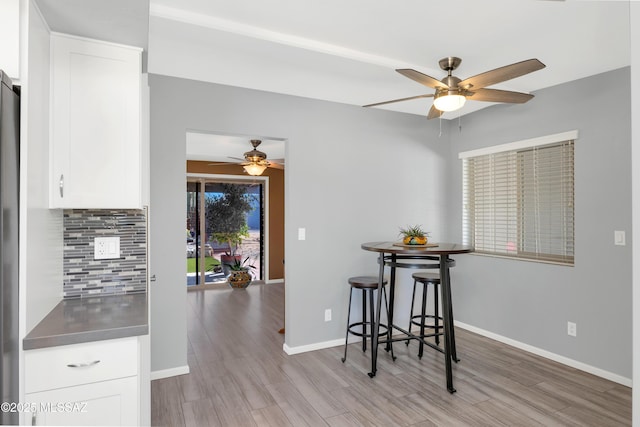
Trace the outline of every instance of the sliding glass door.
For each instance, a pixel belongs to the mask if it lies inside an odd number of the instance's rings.
[[[186,218],[187,286],[195,286],[226,281],[224,264],[234,257],[256,267],[251,271],[255,280],[262,279],[264,260],[264,186],[260,182],[248,184],[242,181],[221,181],[203,178],[189,178],[187,182],[186,203]]]

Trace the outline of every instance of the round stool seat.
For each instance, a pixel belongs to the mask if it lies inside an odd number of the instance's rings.
[[[417,281],[423,283],[428,283],[439,284],[440,282],[440,277],[438,273],[421,272],[417,272],[412,274],[412,278]]]
[[[355,276],[357,277],[352,277],[348,279],[348,283],[354,288],[359,289],[377,289],[378,285],[378,277],[372,276]],[[387,280],[383,278],[383,285],[387,285]]]

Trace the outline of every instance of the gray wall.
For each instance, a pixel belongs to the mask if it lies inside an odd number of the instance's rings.
[[[457,320],[520,342],[576,360],[627,378],[631,378],[631,309],[631,160],[630,69],[625,68],[536,92],[536,98],[524,105],[514,106],[498,105],[462,118],[462,132],[451,132],[450,176],[451,188],[450,235],[453,240],[461,240],[461,160],[457,159],[458,152],[577,129],[580,134],[575,146],[575,267],[569,267],[470,255],[461,257],[453,273],[455,313]],[[614,230],[626,230],[627,246],[614,246]],[[567,321],[577,322],[577,338],[567,336]]]
[[[436,240],[443,235],[447,197],[437,186],[448,176],[446,166],[450,152],[447,134],[438,139],[438,121],[428,121],[422,117],[155,75],[151,75],[151,197],[150,222],[151,272],[158,280],[150,286],[151,302],[152,371],[186,366],[186,297],[184,255],[185,194],[185,131],[190,130],[286,138],[285,206],[286,307],[286,345],[296,347],[343,338],[348,297],[347,277],[376,271],[375,254],[362,251],[359,245],[366,241],[395,239],[400,225],[422,223]],[[307,240],[297,241],[298,227],[306,227]],[[324,311],[327,307],[333,310],[333,321],[324,323]]]
[[[432,241],[461,240],[461,166],[456,154],[461,151],[576,129],[581,133],[576,148],[576,267],[566,267],[469,255],[457,257],[458,266],[453,270],[455,317],[464,323],[630,378],[631,374],[631,247],[613,246],[613,230],[625,230],[631,241],[629,71],[625,69],[541,91],[529,104],[513,106],[496,106],[462,117],[462,132],[458,132],[458,120],[445,123],[443,137],[439,137],[438,121],[421,117],[155,75],[151,75],[151,271],[159,280],[151,285],[152,371],[186,366],[186,329],[183,234],[184,220],[185,133],[187,129],[286,138],[285,215],[286,297],[286,345],[293,348],[342,339],[346,318],[347,276],[376,271],[375,255],[360,250],[361,242],[396,239],[398,226],[419,223],[432,232]],[[398,313],[408,313],[409,271],[399,272]],[[578,337],[572,338],[566,335],[567,320],[578,323]],[[297,228],[307,228],[307,241],[297,241]],[[324,323],[324,309],[333,309],[333,322]]]

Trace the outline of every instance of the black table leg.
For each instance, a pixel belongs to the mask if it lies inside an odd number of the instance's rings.
[[[395,269],[396,256],[393,254],[391,258],[392,262],[390,272],[390,280],[389,285],[390,287],[388,305],[388,325],[387,340],[388,340],[385,349],[388,353],[392,345],[391,341],[393,328],[394,306],[395,294],[395,290],[396,268]]]
[[[453,316],[452,298],[451,293],[450,270],[451,269],[447,268],[448,273],[447,275],[448,287],[447,285],[449,303],[448,305],[449,311],[443,314],[449,317],[451,325],[452,325],[450,337],[451,337],[451,347],[452,351],[451,352],[452,360],[457,363],[461,360],[457,358],[455,335],[455,330]]]
[[[377,355],[379,335],[379,328],[381,311],[382,295],[382,291],[384,276],[384,253],[381,252],[379,256],[379,272],[377,294],[377,300],[375,314],[375,319],[371,319],[372,326],[371,349],[371,371],[367,374],[372,378],[376,375],[377,367]]]
[[[444,327],[445,351],[446,382],[448,391],[453,394],[456,390],[453,386],[452,369],[452,335],[453,327],[452,316],[448,315],[451,313],[451,299],[449,275],[448,260],[448,255],[442,254],[440,257],[440,269],[442,298],[443,310],[445,314],[443,317]]]

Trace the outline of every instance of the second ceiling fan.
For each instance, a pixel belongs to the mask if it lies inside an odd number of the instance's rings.
[[[439,117],[445,112],[454,111],[462,107],[467,99],[477,101],[511,103],[525,103],[535,96],[526,93],[494,89],[486,89],[486,87],[512,79],[545,68],[544,64],[537,59],[531,59],[515,63],[482,73],[463,80],[451,74],[459,66],[462,60],[457,57],[448,57],[440,60],[438,66],[449,74],[441,80],[437,79],[412,69],[396,69],[397,72],[425,86],[435,89],[435,93],[420,95],[365,105],[363,107],[370,107],[415,99],[433,97],[434,102],[428,114],[427,119]]]
[[[244,158],[230,157],[229,158],[243,162],[240,164],[249,175],[256,176],[261,175],[267,167],[278,169],[284,169],[284,164],[283,166],[284,159],[273,159],[267,160],[267,154],[257,149],[257,148],[262,142],[262,140],[256,139],[252,139],[250,142],[254,149],[244,153]],[[220,165],[226,163],[210,163],[210,165]]]

